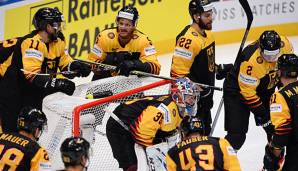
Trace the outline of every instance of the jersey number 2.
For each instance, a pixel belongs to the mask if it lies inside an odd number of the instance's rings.
[[[212,145],[200,145],[195,148],[195,152],[199,157],[199,161],[197,161],[198,165],[204,170],[214,170],[214,160],[213,149]],[[192,149],[188,148],[183,151],[179,153],[180,163],[182,171],[183,170],[196,170],[195,165],[196,161],[193,159],[191,150]],[[187,161],[189,163],[184,163]],[[185,159],[184,157],[186,157],[186,161]],[[193,167],[195,168],[192,168]]]
[[[0,170],[4,170],[5,165],[6,166],[9,166],[9,171],[13,171],[17,169],[17,167],[23,158],[24,154],[23,152],[15,148],[11,148],[4,151],[4,145],[0,145],[0,155],[2,155],[2,158],[0,160]],[[3,153],[5,154],[2,154]]]

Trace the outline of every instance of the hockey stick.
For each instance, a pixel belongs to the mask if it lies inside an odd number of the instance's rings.
[[[151,77],[162,79],[174,81],[176,81],[176,79],[174,78],[162,76],[145,72],[139,71],[133,70],[135,71],[131,71],[130,74],[135,75]],[[96,65],[105,69],[110,70],[116,70],[116,66],[100,63],[89,61],[77,59],[78,61],[88,64],[92,65]],[[211,88],[215,90],[222,91],[222,89],[223,88],[214,86],[198,83],[193,83],[195,84],[205,88]]]
[[[66,75],[78,74],[77,73],[76,71],[65,71],[54,73],[48,73],[50,74],[45,73],[41,73],[28,71],[24,69],[20,69],[22,72],[36,75],[45,76],[52,76],[61,74]]]
[[[131,71],[130,73],[134,75],[145,76],[157,78],[168,80],[175,81],[177,80],[174,78],[162,76],[149,73],[138,71]],[[210,88],[215,90],[222,91],[222,88],[220,87],[208,85],[194,82],[194,84],[198,85],[205,88]]]
[[[239,0],[240,3],[245,12],[247,19],[247,24],[245,32],[240,45],[235,61],[236,62],[240,57],[245,43],[249,32],[250,30],[253,19],[253,15],[251,9],[247,0]],[[224,100],[223,97],[222,97],[218,108],[213,122],[212,125],[210,135],[212,135],[214,131],[220,113],[223,105]]]

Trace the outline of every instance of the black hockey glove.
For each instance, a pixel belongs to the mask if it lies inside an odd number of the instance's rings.
[[[267,109],[263,106],[265,105],[261,105],[255,108],[251,108],[252,113],[253,112],[255,119],[256,125],[258,126],[262,126],[265,131],[267,135],[267,140],[270,141],[273,133],[274,133],[274,127],[271,122],[270,118],[270,114],[269,110],[265,110]]]
[[[282,150],[282,154],[281,152],[280,156],[275,156],[273,153],[273,147],[271,147],[268,145],[266,145],[265,150],[265,154],[263,159],[263,163],[264,165],[263,170],[270,171],[277,171],[280,167],[279,162],[282,158],[283,159],[284,154],[284,150]]]
[[[69,71],[75,71],[77,72],[75,76],[81,77],[79,76],[86,77],[90,74],[91,70],[91,66],[87,64],[74,60],[76,61],[71,62],[69,65]],[[66,76],[69,78],[71,78],[71,76]]]
[[[56,92],[62,92],[68,95],[72,95],[75,89],[75,83],[67,79],[62,79],[54,78],[50,80],[49,80],[45,86],[50,89]]]
[[[225,78],[226,78],[228,72],[232,69],[233,65],[234,64],[220,64],[218,65],[217,66],[216,78],[217,80],[221,80]]]
[[[130,71],[134,70],[135,68],[135,62],[133,61],[128,60],[121,62],[117,67],[116,71],[120,74],[118,75],[123,75],[128,77],[130,73]]]
[[[138,52],[108,52],[106,58],[103,63],[111,65],[118,65],[124,61],[127,60],[135,60],[139,59],[140,55],[140,53]]]

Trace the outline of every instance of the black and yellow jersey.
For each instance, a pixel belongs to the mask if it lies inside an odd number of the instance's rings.
[[[95,62],[102,62],[105,60],[108,53],[117,52],[122,52],[139,53],[138,60],[139,60],[144,63],[147,62],[150,66],[151,73],[155,74],[159,74],[160,70],[160,65],[157,59],[156,53],[157,54],[156,50],[150,39],[144,34],[137,30],[134,31],[132,39],[123,47],[119,44],[118,37],[117,28],[110,28],[112,29],[107,29],[103,31],[97,36],[96,41],[93,48],[91,49],[91,53],[89,54],[88,59]]]
[[[179,114],[177,106],[170,96],[162,96],[158,97],[148,97],[141,99],[130,101],[122,104],[117,107],[114,112],[129,128],[132,135],[136,143],[147,147],[153,145],[154,139],[157,138],[166,138],[164,137],[156,137],[158,133],[158,135],[168,135],[174,131],[180,124],[182,120]]]
[[[36,82],[33,81],[37,73],[47,74],[56,73],[58,68],[61,71],[68,70],[68,64],[73,60],[67,53],[64,42],[58,38],[58,40],[50,43],[44,43],[41,38],[37,31],[33,31],[33,32],[25,36],[20,38],[15,46],[12,58],[11,65],[7,69],[0,83],[0,107],[3,113],[8,113],[5,115],[17,115],[22,107],[27,105],[41,109],[43,97],[53,92],[45,91],[45,85],[40,85]],[[16,118],[11,117],[10,119],[16,120]],[[56,75],[53,75],[54,78]]]
[[[16,133],[0,133],[0,170],[3,171],[40,171],[51,171],[51,165],[47,151],[43,148],[36,142],[20,134]]]
[[[0,41],[0,77],[3,77],[8,67],[11,63],[11,60],[14,49],[17,42],[19,38],[11,38],[13,39],[9,39],[2,41]]]
[[[275,130],[274,135],[275,133],[273,140],[275,144],[282,147],[285,146],[289,136],[291,134],[296,131],[296,137],[298,140],[298,129],[297,128],[298,122],[297,118],[298,114],[298,106],[297,108],[298,100],[298,83],[296,80],[296,82],[288,84],[288,85],[282,88],[271,96],[270,105],[270,115],[271,121],[274,126]],[[294,129],[297,129],[297,130],[294,131]]]
[[[261,51],[257,40],[246,47],[243,51],[239,59],[237,59],[232,69],[228,75],[224,83],[224,90],[236,92],[241,94],[243,102],[251,108],[257,107],[261,105],[263,101],[268,101],[261,98],[265,98],[269,100],[270,97],[273,93],[278,81],[276,70],[276,62],[267,62],[260,54]],[[289,53],[293,52],[292,45],[286,37],[281,36],[282,43],[281,54]]]
[[[185,171],[189,170],[194,171],[203,171],[207,170],[222,171],[222,170],[229,171],[239,171],[241,170],[239,162],[235,151],[226,139],[212,137],[202,136],[196,137],[189,137],[178,143],[168,151],[166,158],[167,167],[168,171],[172,171],[181,170]]]
[[[215,41],[211,31],[205,31],[205,35],[203,36],[192,27],[188,24],[183,30],[176,38],[176,44],[172,61],[171,72],[171,77],[185,77],[185,76],[189,77],[192,81],[209,85],[214,85],[215,79]]]

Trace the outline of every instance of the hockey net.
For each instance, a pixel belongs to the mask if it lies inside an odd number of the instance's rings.
[[[157,79],[158,78],[148,78],[133,76],[127,77],[118,76],[94,81],[90,83],[77,86],[73,96],[68,96],[62,93],[56,93],[46,97],[43,102],[43,110],[47,116],[48,120],[48,131],[43,134],[40,139],[40,144],[47,149],[54,169],[63,169],[63,164],[61,160],[60,146],[64,139],[70,136],[77,136],[81,133],[87,140],[91,141],[92,147],[92,153],[88,170],[119,170],[117,161],[113,157],[111,149],[106,136],[105,126],[107,121],[110,116],[109,113],[113,111],[119,104],[127,101],[147,96],[160,95],[166,95],[169,93],[170,81]],[[98,99],[86,99],[86,94],[95,94],[99,92],[105,92],[108,91],[114,95]],[[92,130],[93,127],[95,129],[94,136],[90,136],[87,130]],[[118,142],[122,144],[126,142]]]

